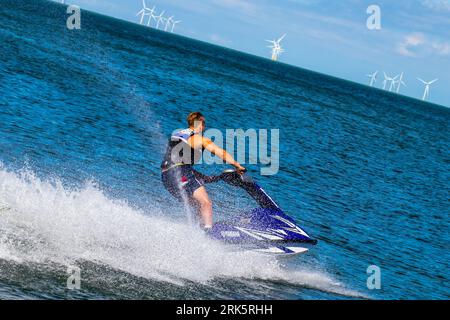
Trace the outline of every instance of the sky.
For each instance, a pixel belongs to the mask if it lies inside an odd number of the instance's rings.
[[[369,78],[365,76],[378,70],[381,74],[375,86],[382,87],[384,71],[391,77],[404,72],[406,87],[401,87],[401,93],[411,97],[421,99],[425,88],[423,84],[417,80],[418,77],[428,81],[439,79],[431,88],[430,101],[450,108],[450,0],[249,0],[145,0],[148,7],[156,6],[157,13],[166,10],[166,17],[174,15],[176,20],[183,20],[174,30],[178,34],[260,56],[270,58],[271,54],[266,40],[273,40],[287,34],[282,44],[286,52],[281,55],[279,61],[363,84],[369,84]],[[138,23],[140,19],[136,14],[142,7],[142,0],[68,0],[69,3],[78,5],[83,9],[94,11],[133,22]],[[378,5],[381,11],[381,30],[370,30],[367,26],[367,8],[372,5]]]

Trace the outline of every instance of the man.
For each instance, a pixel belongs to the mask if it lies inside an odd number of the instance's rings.
[[[239,173],[243,173],[246,169],[239,164],[229,153],[215,145],[210,139],[203,137],[202,133],[205,131],[206,122],[204,116],[199,112],[192,112],[187,118],[189,128],[174,133],[170,139],[167,151],[161,166],[162,174],[162,180],[165,187],[172,195],[181,201],[188,201],[198,208],[203,228],[209,231],[213,225],[213,220],[212,203],[204,185],[210,178],[201,174],[193,169],[193,165],[201,159],[202,153],[205,149],[224,160],[228,164],[233,165]]]

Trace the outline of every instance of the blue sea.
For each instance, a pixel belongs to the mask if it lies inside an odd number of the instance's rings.
[[[371,88],[302,69],[82,10],[82,30],[67,30],[66,6],[54,2],[37,0],[1,0],[0,10],[0,299],[450,299],[450,254],[450,109]],[[320,242],[308,254],[285,260],[244,252],[232,252],[225,245],[209,240],[190,223],[185,208],[165,191],[160,180],[160,165],[168,137],[173,130],[185,126],[186,114],[198,110],[206,115],[208,127],[219,129],[280,129],[280,170],[275,176],[259,176],[259,165],[247,165],[249,171],[286,212]],[[226,218],[249,205],[239,192],[221,184],[208,187],[213,200],[216,221]],[[381,271],[381,290],[368,290],[367,267],[377,265]],[[81,289],[67,289],[68,266],[81,268]],[[219,173],[227,166],[199,166],[200,171]]]

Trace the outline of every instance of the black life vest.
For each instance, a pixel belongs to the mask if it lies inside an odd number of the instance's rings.
[[[184,129],[173,133],[169,140],[168,147],[161,166],[162,170],[167,170],[173,167],[183,165],[193,165],[198,162],[201,158],[202,154],[202,150],[196,150],[190,146],[188,142],[189,138],[195,135],[195,131],[191,129]]]

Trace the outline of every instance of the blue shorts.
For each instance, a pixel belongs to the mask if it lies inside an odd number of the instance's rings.
[[[166,171],[162,172],[162,181],[166,189],[176,198],[181,201],[185,199],[191,200],[195,191],[203,186],[203,183],[197,179],[194,173],[193,167],[189,165],[180,166],[174,167]]]

